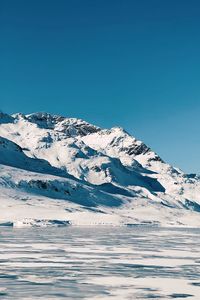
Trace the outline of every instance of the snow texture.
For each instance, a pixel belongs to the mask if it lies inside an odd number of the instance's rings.
[[[142,142],[133,137],[120,127],[116,127],[109,129],[102,129],[77,118],[67,118],[46,113],[37,113],[26,115],[19,113],[14,115],[0,114],[0,224],[10,226],[65,226],[70,224],[75,225],[133,225],[142,224],[161,225],[200,226],[200,177],[195,174],[185,174],[179,169],[171,166],[162,160],[159,155]]]

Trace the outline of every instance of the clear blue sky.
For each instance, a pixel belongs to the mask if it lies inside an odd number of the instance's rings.
[[[0,108],[4,111],[10,113],[19,112],[28,113],[36,111],[46,111],[71,117],[79,117],[103,127],[110,127],[116,125],[124,127],[131,133],[148,144],[167,161],[182,168],[186,172],[200,172],[200,1],[186,0],[72,0],[0,0]]]

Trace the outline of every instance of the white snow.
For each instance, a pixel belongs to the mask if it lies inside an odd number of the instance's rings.
[[[49,226],[53,220],[69,221],[73,225],[113,225],[136,224],[199,226],[200,222],[200,177],[193,175],[188,175],[164,162],[158,155],[142,142],[129,135],[126,131],[119,127],[108,129],[102,129],[77,118],[67,118],[46,113],[37,113],[29,115],[17,114],[11,116],[1,113],[0,118],[0,223],[14,222],[15,226],[26,225]]]

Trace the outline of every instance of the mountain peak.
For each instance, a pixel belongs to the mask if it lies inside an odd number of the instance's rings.
[[[120,134],[121,136],[121,134],[124,135],[129,135],[129,134],[123,127],[117,126],[113,126],[115,127],[112,127],[109,131],[118,135]]]
[[[83,136],[92,133],[97,132],[101,130],[102,129],[98,127],[78,118],[69,118],[59,115],[52,114],[44,112],[35,112],[37,113],[26,114],[26,115],[21,113],[13,114],[12,117],[18,121],[22,120],[26,121],[30,123],[36,124],[37,127],[44,129],[50,130],[54,130],[58,132],[62,132],[66,134],[68,136],[79,136],[77,135]]]
[[[144,210],[144,215],[151,220],[160,220],[160,209],[168,211],[179,220],[180,209],[186,211],[199,209],[200,197],[200,179],[192,174],[187,176],[167,164],[143,142],[138,140],[121,127],[117,126],[110,129],[102,129],[81,119],[65,117],[44,112],[39,112],[25,115],[20,113],[11,116],[0,112],[0,200],[3,188],[8,189],[4,192],[14,193],[13,200],[14,205],[19,196],[24,200],[24,192],[30,200],[35,197],[49,201],[63,199],[67,200],[66,209],[75,210],[74,203],[82,205],[76,209],[85,211],[84,206],[99,207],[106,215],[108,211],[106,207],[113,207],[118,206],[118,210],[110,209],[115,216],[121,215],[123,222],[129,221],[134,222],[135,217],[144,220],[142,215],[137,215],[137,208],[141,203],[140,209]],[[156,217],[149,215],[151,208],[155,209]],[[62,200],[59,205],[64,205]],[[74,214],[70,212],[70,216]]]

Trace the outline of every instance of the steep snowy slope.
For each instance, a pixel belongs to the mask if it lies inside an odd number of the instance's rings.
[[[7,139],[0,136],[0,164],[4,164],[5,165],[14,167],[30,171],[36,171],[40,173],[51,174],[63,176],[65,177],[66,173],[59,169],[51,166],[48,162],[42,159],[38,159],[36,158],[34,159],[26,156],[22,150],[22,148],[13,142]]]
[[[155,179],[151,178],[146,175],[144,176],[134,170],[127,169],[117,157],[114,158],[108,155],[94,149],[83,142],[81,137],[91,135],[95,132],[100,132],[100,129],[83,121],[74,119],[63,119],[63,117],[51,116],[48,114],[34,114],[26,116],[18,114],[13,117],[13,122],[3,123],[0,127],[0,135],[11,140],[21,146],[25,153],[29,156],[47,160],[53,166],[59,168],[76,177],[96,185],[111,182],[124,186],[140,186],[153,191],[164,191],[164,189]],[[62,128],[65,123],[65,129]]]
[[[109,130],[101,129],[82,120],[41,113],[37,113],[28,115],[16,114],[12,116],[0,113],[0,209],[2,204],[7,219],[0,214],[0,220],[8,221],[11,219],[16,220],[25,217],[37,218],[36,212],[45,201],[45,209],[43,208],[42,218],[49,216],[49,207],[53,207],[61,212],[61,219],[66,219],[75,224],[107,223],[114,224],[149,222],[155,222],[163,224],[187,224],[194,225],[200,222],[200,178],[195,175],[188,175],[164,162],[158,155],[142,142],[137,140],[121,128],[116,127]],[[23,205],[23,214],[17,209],[16,214],[12,208],[17,198],[18,206]],[[10,213],[6,212],[7,207],[11,207]],[[26,216],[26,208],[29,212]]]
[[[197,186],[199,186],[200,182],[197,175],[189,175],[185,174],[180,170],[171,166],[163,161],[158,155],[142,142],[137,140],[121,128],[113,128],[110,130],[103,130],[83,137],[82,139],[85,143],[94,149],[111,157],[119,158],[124,166],[130,169],[134,169],[142,174],[147,173],[149,177],[157,179],[159,183],[165,188],[165,194],[168,194],[173,197],[180,198],[181,195],[186,198],[189,197],[196,201],[200,201],[200,197]]]

